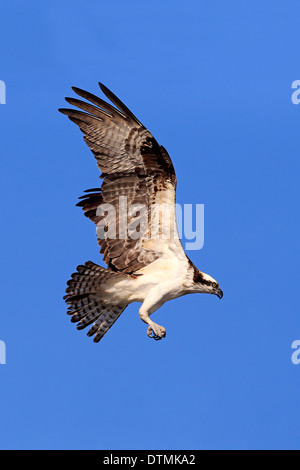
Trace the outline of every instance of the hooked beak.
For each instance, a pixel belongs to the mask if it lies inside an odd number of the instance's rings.
[[[218,299],[222,299],[223,295],[223,291],[219,288],[218,288],[215,293],[215,295],[216,295],[220,298]]]

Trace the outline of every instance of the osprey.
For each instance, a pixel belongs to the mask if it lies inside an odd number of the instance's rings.
[[[106,269],[90,261],[78,266],[68,283],[64,299],[69,306],[68,313],[79,329],[92,325],[87,334],[94,337],[94,343],[99,341],[131,302],[142,302],[139,312],[140,319],[148,325],[147,333],[149,337],[159,340],[166,336],[166,329],[150,320],[150,315],[167,301],[191,293],[205,293],[214,294],[222,299],[223,293],[215,279],[197,269],[184,252],[176,227],[175,205],[176,177],[172,162],[165,148],[159,145],[152,135],[133,114],[107,87],[99,83],[100,88],[113,105],[90,93],[73,86],[74,92],[86,101],[73,98],[65,98],[68,103],[82,110],[63,108],[59,110],[78,126],[83,133],[85,141],[95,156],[103,180],[101,188],[87,190],[77,205],[82,207],[85,215],[97,225],[98,242],[106,265]],[[146,208],[147,224],[140,223],[138,236],[132,236],[132,225],[136,217],[135,211],[122,211],[121,204],[125,199],[128,207],[140,206]],[[159,212],[162,207],[167,208],[164,212],[169,214],[168,225],[164,224]],[[113,206],[114,210],[107,216],[107,205]]]

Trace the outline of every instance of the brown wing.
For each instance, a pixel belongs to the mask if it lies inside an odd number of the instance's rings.
[[[98,230],[105,235],[98,240],[105,262],[111,269],[128,273],[134,272],[144,267],[159,257],[161,253],[151,249],[146,249],[142,241],[148,233],[148,227],[140,227],[140,235],[138,239],[130,237],[130,225],[135,222],[135,217],[127,213],[120,205],[120,196],[126,198],[127,208],[139,203],[145,207],[150,221],[151,207],[155,203],[157,192],[167,191],[170,186],[175,197],[176,177],[172,162],[166,150],[158,144],[152,135],[120,100],[103,85],[99,84],[104,93],[116,107],[106,102],[94,95],[78,88],[73,87],[74,91],[88,102],[72,98],[66,98],[67,102],[83,110],[69,109],[64,108],[59,110],[77,124],[84,135],[84,139],[96,158],[97,164],[102,173],[103,182],[101,189],[89,190],[78,205],[82,207],[86,216],[96,223]],[[101,209],[106,204],[112,204],[115,209],[115,215],[109,219],[102,214]],[[116,229],[115,237],[111,237],[110,229],[114,225]],[[124,234],[124,226],[129,227],[128,233]]]

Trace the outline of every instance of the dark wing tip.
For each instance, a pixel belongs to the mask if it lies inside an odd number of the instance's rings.
[[[74,92],[80,96],[87,94],[89,93],[85,91],[87,90],[84,90],[78,87],[72,86],[71,88]]]
[[[107,96],[109,94],[113,94],[103,83],[99,82],[98,83],[98,84],[102,92]]]
[[[63,114],[66,115],[68,115],[70,110],[66,108],[58,108],[58,111]]]
[[[98,82],[99,87],[109,100],[123,113],[124,113],[127,118],[131,118],[134,121],[140,126],[142,126],[142,124],[137,118],[121,100],[110,90],[102,83]]]
[[[69,97],[65,97],[65,101],[66,101],[70,104],[74,105],[74,102],[80,101],[74,98]]]
[[[84,191],[85,193],[99,191],[101,191],[101,188],[93,188],[85,190]]]

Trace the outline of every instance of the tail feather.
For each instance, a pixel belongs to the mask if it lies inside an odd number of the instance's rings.
[[[128,305],[118,305],[103,297],[103,285],[114,278],[118,278],[125,275],[113,272],[89,261],[82,265],[77,266],[77,272],[73,273],[67,284],[68,285],[64,299],[69,306],[67,312],[71,317],[71,322],[77,323],[77,329],[82,330],[93,323],[87,334],[89,336],[94,336],[94,342],[99,342],[100,340],[115,322]]]

